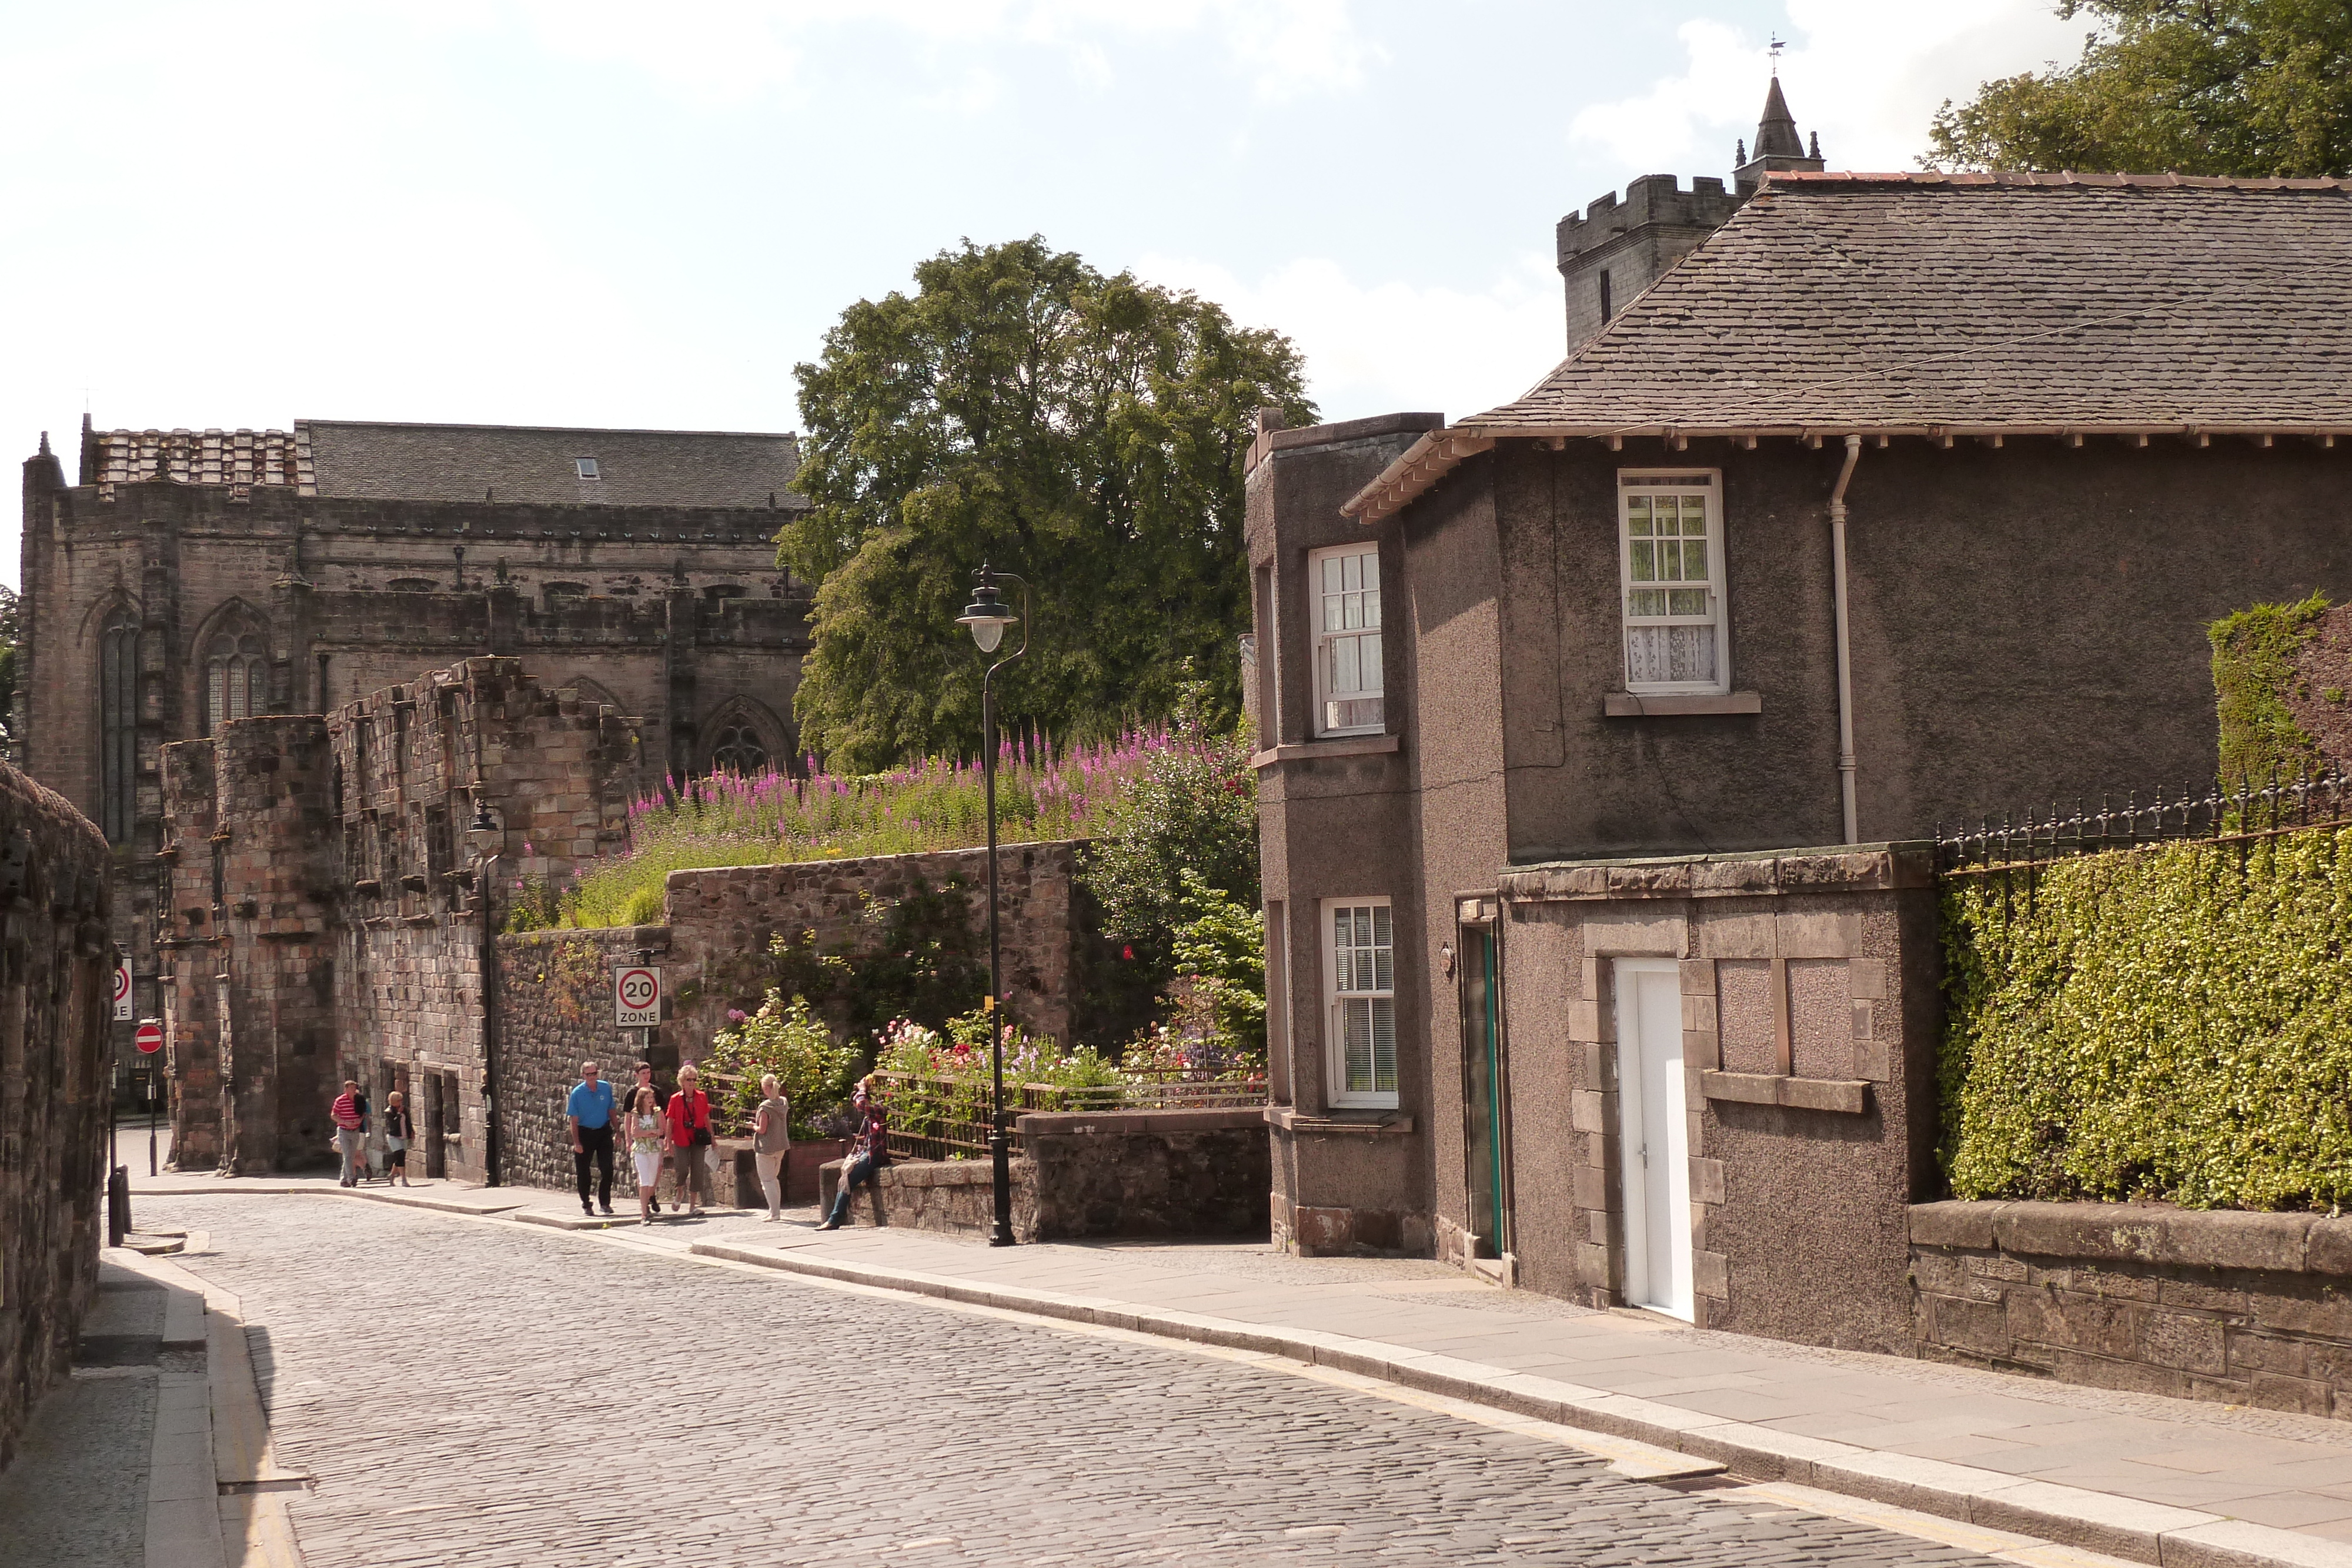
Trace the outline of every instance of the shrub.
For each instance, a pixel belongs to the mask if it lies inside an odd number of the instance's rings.
[[[856,1057],[851,1049],[835,1041],[824,1022],[812,1014],[808,1002],[799,996],[787,1001],[780,991],[771,988],[756,1013],[730,1012],[730,1026],[719,1031],[702,1065],[707,1071],[740,1076],[741,1081],[714,1098],[714,1115],[723,1126],[748,1126],[761,1100],[759,1078],[773,1073],[791,1105],[793,1136],[814,1136],[843,1099]]]
[[[2275,770],[2296,773],[2317,758],[2316,743],[2295,723],[2284,695],[2296,678],[2295,657],[2329,603],[2324,593],[2316,592],[2295,604],[2258,604],[2219,620],[2208,627],[2220,732],[2220,766],[2224,780],[2246,777],[2259,781]]]
[[[2318,828],[2246,843],[2186,841],[2065,861],[2032,870],[1950,879],[1943,901],[1948,1021],[1939,1073],[1943,1122],[1940,1155],[1955,1194],[1962,1197],[2166,1199],[2198,1207],[2336,1207],[2352,1197],[2352,958],[2343,934],[2352,926],[2352,829]]]
[[[1175,928],[1189,917],[1187,874],[1247,909],[1259,904],[1259,854],[1255,776],[1249,760],[1251,741],[1246,730],[1213,734],[1203,716],[1205,687],[1189,683],[1168,745],[1148,754],[1136,779],[1105,810],[1097,841],[1085,854],[1080,878],[1100,904],[1106,934],[1163,960],[1171,955]]]

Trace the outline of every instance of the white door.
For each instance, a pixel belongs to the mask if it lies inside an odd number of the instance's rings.
[[[1626,1261],[1626,1299],[1689,1322],[1694,1318],[1688,1170],[1679,970],[1673,960],[1622,959],[1615,964]]]

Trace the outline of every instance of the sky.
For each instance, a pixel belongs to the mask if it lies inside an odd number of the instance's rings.
[[[297,417],[766,431],[798,428],[794,373],[847,304],[908,287],[914,263],[946,247],[1039,235],[1100,268],[1194,291],[1297,342],[1325,419],[1407,409],[1465,415],[1516,397],[1559,360],[1564,330],[1552,234],[1559,218],[1643,173],[1727,174],[1736,138],[1752,138],[1779,37],[1784,92],[1833,169],[1913,168],[1937,106],[1987,79],[2074,57],[2086,28],[2033,0],[312,0],[73,5],[0,0],[13,66],[0,116],[0,434],[28,456],[47,429],[68,464],[84,411],[101,427],[288,428]],[[0,504],[0,580],[16,580],[16,505]]]

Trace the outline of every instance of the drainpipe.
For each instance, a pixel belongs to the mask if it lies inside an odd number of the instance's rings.
[[[1832,529],[1839,736],[1839,768],[1844,843],[1859,842],[1856,785],[1857,767],[1853,731],[1848,597],[1846,490],[1862,452],[1862,440],[1858,433],[1845,435],[1845,456],[1828,505]]]
[[[480,906],[479,945],[478,950],[484,1066],[483,1095],[486,1115],[484,1161],[486,1186],[496,1187],[501,1185],[498,1095],[499,1075],[499,1046],[496,1011],[499,968],[496,929],[492,910],[492,891],[495,884],[495,869],[502,855],[493,853],[482,857],[478,873],[478,901]]]

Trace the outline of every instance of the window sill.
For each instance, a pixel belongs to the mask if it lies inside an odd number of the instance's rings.
[[[1413,1118],[1396,1110],[1368,1107],[1336,1107],[1320,1114],[1297,1111],[1290,1106],[1269,1106],[1265,1109],[1265,1120],[1276,1129],[1295,1134],[1405,1135],[1413,1132]]]
[[[1760,694],[1750,691],[1720,694],[1640,694],[1616,691],[1604,695],[1604,712],[1607,716],[1663,716],[1699,715],[1754,714],[1761,712]]]
[[[1869,1105],[1869,1083],[1865,1081],[1838,1081],[1702,1070],[1700,1076],[1702,1093],[1706,1099],[1781,1106],[1850,1114],[1864,1114]]]
[[[1318,758],[1396,753],[1401,747],[1401,737],[1391,733],[1333,737],[1308,742],[1276,746],[1255,754],[1250,760],[1253,768],[1262,768],[1281,763]]]

